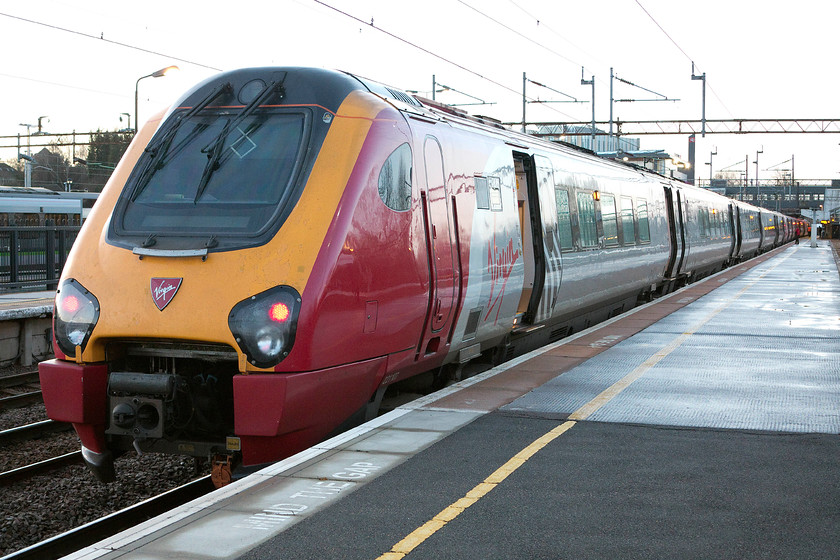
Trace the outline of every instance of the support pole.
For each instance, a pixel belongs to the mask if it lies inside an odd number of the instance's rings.
[[[526,107],[527,103],[526,98],[526,84],[527,80],[525,71],[523,73],[523,82],[522,115],[522,132],[525,133],[526,131]]]
[[[702,89],[702,116],[701,133],[702,137],[705,137],[706,119],[706,75],[705,71],[702,75],[695,75],[694,70],[694,64],[692,60],[692,71],[691,80],[702,80],[703,84]]]
[[[609,136],[611,139],[613,132],[613,102],[614,104],[613,88],[614,70],[612,66],[610,69],[610,104],[609,127]]]
[[[748,190],[749,183],[748,175],[749,163],[749,159],[748,154],[745,158],[745,171],[744,186],[744,190],[748,195],[749,189]],[[756,201],[756,202],[758,206],[758,201]]]
[[[591,133],[591,144],[590,149],[596,152],[595,114],[595,87],[594,74],[589,81],[584,79],[584,69],[582,66],[581,71],[581,85],[591,85],[592,92],[591,93],[592,112]]]

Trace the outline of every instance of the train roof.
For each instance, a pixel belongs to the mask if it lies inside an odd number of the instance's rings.
[[[790,216],[765,208],[755,206],[746,202],[728,198],[708,190],[675,178],[664,175],[635,163],[603,156],[589,149],[566,142],[549,140],[507,128],[498,120],[487,116],[472,115],[461,109],[444,104],[379,84],[371,80],[363,79],[348,73],[364,84],[371,92],[396,102],[397,108],[406,113],[429,113],[446,122],[479,127],[491,132],[515,137],[524,138],[536,145],[545,144],[563,148],[569,153],[576,153],[594,160],[636,171],[653,179],[662,180],[678,184],[682,188],[692,189],[708,193],[715,197],[721,197],[743,209],[795,219]]]
[[[34,195],[41,196],[62,196],[59,192],[42,187],[31,187],[9,186],[4,186],[0,185],[0,195],[5,196],[11,195],[30,196]]]

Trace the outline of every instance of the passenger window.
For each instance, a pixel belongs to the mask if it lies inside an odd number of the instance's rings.
[[[615,196],[608,194],[601,194],[601,210],[605,240],[605,246],[619,246],[617,217],[615,202]]]
[[[578,211],[579,224],[581,245],[584,247],[598,247],[598,242],[597,229],[595,207],[593,194],[589,192],[577,192],[576,196]]]
[[[636,241],[633,203],[631,197],[621,197],[621,216],[623,239],[624,246],[631,245],[635,245]]]
[[[636,212],[638,221],[639,241],[642,243],[650,243],[650,234],[648,217],[647,202],[643,199],[637,199]]]
[[[562,250],[571,250],[574,248],[573,244],[572,229],[569,204],[569,192],[563,189],[556,189],[555,194],[557,211],[558,225],[558,232]]]
[[[489,209],[490,207],[489,191],[486,178],[477,176],[474,179],[475,183],[476,203],[478,209]]]
[[[380,197],[386,206],[396,211],[406,211],[410,209],[411,203],[411,177],[412,173],[411,160],[411,150],[408,143],[404,143],[392,152],[383,165],[379,176],[378,189]]]

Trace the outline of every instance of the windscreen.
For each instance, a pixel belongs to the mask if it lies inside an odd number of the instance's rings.
[[[305,150],[307,113],[262,108],[244,117],[236,111],[205,110],[180,120],[167,129],[162,129],[150,145],[132,176],[117,212],[118,228],[123,235],[213,235],[218,236],[257,235],[270,225],[291,191]]]

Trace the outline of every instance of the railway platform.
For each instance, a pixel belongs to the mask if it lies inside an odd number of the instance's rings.
[[[0,321],[29,317],[52,313],[55,296],[55,290],[50,291],[24,292],[0,292]]]
[[[17,364],[28,367],[51,355],[51,322],[55,295],[55,291],[21,292],[0,292],[0,365]]]
[[[69,556],[74,560],[110,559],[318,559],[663,558],[836,558],[840,511],[840,278],[830,244],[821,240],[817,247],[791,244],[699,282],[585,331],[411,403],[173,511]]]

